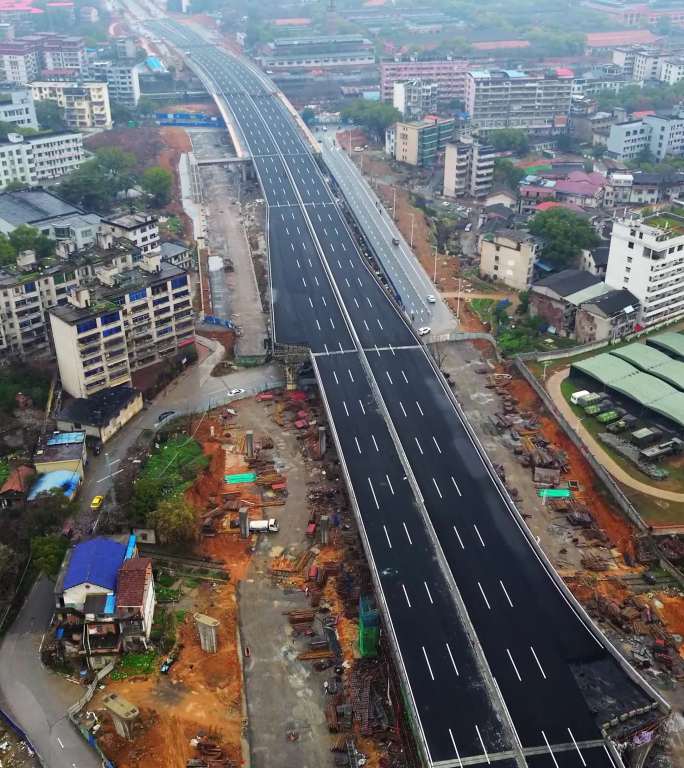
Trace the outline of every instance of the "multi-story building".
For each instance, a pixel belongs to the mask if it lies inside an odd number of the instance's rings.
[[[661,161],[668,155],[680,155],[684,153],[684,111],[671,115],[663,114],[647,115],[642,119],[618,123],[612,126],[607,141],[607,149],[610,157],[623,161],[635,160],[642,152],[649,152],[657,162]]]
[[[541,249],[539,240],[527,232],[520,230],[499,229],[491,234],[485,234],[479,238],[480,270],[481,276],[497,280],[519,291],[527,290],[532,282],[534,264]]]
[[[24,136],[11,133],[6,141],[0,141],[0,190],[15,181],[29,186],[36,185],[48,180],[59,178],[80,166],[84,159],[82,137],[79,133],[65,132],[55,132]]]
[[[394,127],[394,158],[401,162],[416,166],[428,166],[433,164],[452,138],[455,126],[455,119],[447,119],[430,116],[421,121],[411,122],[398,122]]]
[[[139,75],[139,65],[133,62],[116,61],[118,62],[108,62],[104,72],[109,90],[109,97],[112,102],[133,108],[138,105],[141,93]]]
[[[93,81],[83,82],[64,80],[53,81],[35,81],[30,84],[34,101],[52,100],[63,110],[66,124],[70,128],[78,130],[99,129],[109,129],[112,125],[108,86],[106,82]]]
[[[466,195],[477,197],[485,196],[490,190],[493,182],[494,164],[496,157],[496,151],[493,147],[465,138],[458,142],[447,144],[445,153],[443,194],[448,197],[456,197]]]
[[[3,41],[0,45],[0,76],[3,81],[25,85],[36,79],[40,71],[41,61],[34,45],[18,39],[11,41]]]
[[[644,326],[650,326],[684,314],[684,217],[671,213],[662,213],[654,217],[617,219],[613,224],[605,282],[616,289],[628,289],[640,303],[639,323]]]
[[[608,91],[617,94],[627,85],[634,84],[622,74],[607,74],[600,71],[589,71],[583,73],[579,76],[574,77],[572,81],[572,99],[583,96],[593,96]]]
[[[561,69],[543,74],[531,74],[516,70],[471,70],[466,74],[465,107],[470,117],[471,125],[483,131],[505,128],[519,128],[531,133],[551,134],[565,132],[567,125],[571,99],[573,74],[570,70]]]
[[[115,54],[117,59],[124,60],[130,60],[135,59],[137,52],[136,37],[128,37],[122,36],[114,39]]]
[[[142,214],[128,214],[122,216],[102,219],[101,226],[103,231],[110,233],[116,238],[124,238],[133,244],[144,253],[160,250],[160,243],[158,221],[155,216]]]
[[[465,93],[465,78],[470,63],[466,60],[438,60],[430,61],[383,62],[380,66],[381,80],[381,100],[391,102],[394,96],[394,83],[412,80],[421,80],[425,82],[437,83],[438,89],[438,100],[443,103],[457,99],[463,100]]]
[[[266,69],[276,71],[296,71],[316,69],[347,69],[369,68],[375,66],[375,53],[373,43],[360,35],[352,35],[323,36],[296,38],[278,38],[269,43],[269,52],[260,58],[262,66]]]
[[[673,85],[684,79],[684,58],[678,57],[671,58],[664,58],[661,63],[659,75],[658,79],[663,82],[667,83],[669,85]]]
[[[413,119],[419,119],[428,114],[434,113],[437,109],[439,84],[420,80],[394,82],[393,106],[401,113],[404,118]]]
[[[35,130],[39,128],[32,96],[30,90],[10,85],[0,84],[0,122],[13,124],[22,128],[30,128]]]
[[[0,70],[3,80],[15,83],[26,84],[38,79],[42,70],[58,70],[62,72],[67,70],[76,76],[84,71],[87,61],[84,43],[82,38],[51,33],[39,33],[0,43]]]
[[[634,82],[644,82],[657,80],[658,78],[662,53],[656,50],[648,49],[636,51],[634,56],[633,75]]]
[[[63,389],[74,397],[86,397],[101,390],[123,384],[131,384],[131,373],[173,356],[184,346],[191,344],[194,338],[194,326],[188,274],[183,270],[161,261],[159,254],[145,256],[134,268],[122,271],[102,269],[98,274],[99,284],[83,285],[69,295],[67,304],[50,310],[50,322]]]

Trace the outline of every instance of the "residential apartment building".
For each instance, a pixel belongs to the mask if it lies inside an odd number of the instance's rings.
[[[134,267],[122,271],[105,267],[96,273],[99,282],[83,285],[69,295],[67,304],[50,310],[50,322],[63,389],[74,397],[86,397],[101,390],[123,384],[131,385],[131,373],[176,355],[178,350],[194,342],[194,325],[188,273],[161,260],[159,254],[147,254]]]
[[[63,110],[65,121],[68,127],[76,130],[105,129],[111,128],[112,122],[109,99],[109,92],[107,83],[98,81],[82,82],[63,80],[53,81],[35,81],[31,83],[31,89],[34,100],[39,101],[49,100],[55,102]]]
[[[579,344],[591,343],[605,340],[616,341],[633,332],[636,328],[639,311],[639,304],[637,298],[628,290],[613,290],[595,299],[581,304],[576,314],[575,321],[575,336]]]
[[[87,62],[84,42],[81,38],[53,33],[39,33],[0,43],[0,70],[3,80],[14,83],[27,84],[37,79],[43,70],[52,71],[61,71],[68,70],[76,76],[84,71]]]
[[[278,38],[269,43],[267,54],[260,57],[260,62],[265,69],[277,72],[284,71],[296,71],[316,69],[352,69],[375,67],[375,53],[373,43],[360,35],[351,34],[350,35],[322,36],[295,38]]]
[[[617,289],[625,288],[634,295],[640,304],[639,321],[643,326],[650,326],[684,314],[684,218],[670,213],[642,219],[636,218],[617,219],[613,224],[605,282]]]
[[[19,127],[38,130],[39,126],[37,121],[34,103],[30,90],[10,85],[0,84],[0,122],[13,124]]]
[[[41,67],[41,61],[34,45],[18,39],[11,41],[4,41],[0,43],[0,78],[4,81],[24,85],[29,83],[38,77]]]
[[[606,146],[610,157],[624,162],[636,159],[642,152],[648,152],[659,162],[669,155],[679,156],[684,153],[684,111],[671,115],[665,114],[647,115],[643,119],[617,123],[611,127]]]
[[[669,85],[673,85],[684,79],[684,58],[678,57],[666,58],[662,60],[658,79],[663,82]]]
[[[468,60],[437,60],[430,61],[382,62],[380,66],[381,84],[381,100],[387,102],[393,102],[395,83],[413,80],[421,80],[425,82],[437,83],[439,101],[443,103],[458,99],[463,100],[465,95],[465,87],[466,75],[469,65]]]
[[[397,161],[416,166],[430,166],[436,161],[440,153],[444,151],[447,144],[452,138],[455,126],[455,119],[445,119],[431,116],[422,121],[410,122],[398,122],[394,127],[394,157]]]
[[[637,82],[645,82],[657,80],[659,75],[662,53],[655,50],[642,50],[635,53],[633,69],[633,80]]]
[[[678,198],[684,190],[684,173],[668,170],[664,172],[620,171],[611,173],[608,177],[608,184],[605,189],[604,206],[609,207],[617,207],[627,205],[651,205]]]
[[[122,216],[102,219],[101,226],[103,231],[110,233],[116,238],[124,238],[141,250],[144,254],[159,250],[160,244],[158,221],[155,216],[143,214],[128,214]]]
[[[480,275],[503,283],[518,291],[523,291],[529,288],[532,282],[534,265],[541,248],[540,242],[526,231],[503,229],[498,229],[494,233],[481,236],[478,243],[480,258]]]
[[[137,107],[141,94],[139,72],[139,65],[133,62],[109,62],[105,71],[110,101],[132,108]]]
[[[31,187],[45,181],[59,178],[80,166],[84,159],[82,137],[79,133],[65,132],[56,132],[24,136],[11,133],[6,141],[0,141],[0,189],[5,188],[9,183],[18,182]]]
[[[519,128],[531,133],[555,134],[565,132],[571,103],[573,73],[569,70],[559,69],[552,73],[531,74],[517,70],[472,70],[467,73],[465,88],[465,109],[469,114],[472,127],[485,131],[504,128]]]
[[[393,105],[402,115],[406,119],[421,119],[424,115],[436,112],[437,108],[439,87],[437,83],[420,80],[394,82]]]
[[[448,197],[456,197],[466,195],[481,197],[487,195],[492,187],[496,150],[491,146],[480,143],[471,139],[463,139],[458,142],[446,144],[445,154],[443,194]]]

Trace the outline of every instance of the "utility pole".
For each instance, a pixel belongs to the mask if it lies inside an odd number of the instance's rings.
[[[414,227],[415,213],[410,214],[411,218],[411,222],[410,239],[410,247],[413,248]]]
[[[459,277],[459,284],[457,296],[456,318],[460,323],[460,304],[462,285],[462,279],[463,278]]]
[[[393,220],[396,221],[396,186],[394,186],[393,189],[393,208],[392,206],[393,214]]]

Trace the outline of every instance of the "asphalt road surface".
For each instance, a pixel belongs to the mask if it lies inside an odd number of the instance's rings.
[[[284,105],[256,71],[179,25],[164,23],[158,28],[172,43],[185,50],[222,93],[244,135],[267,201],[276,342],[309,346],[314,357],[319,380],[360,515],[371,559],[379,575],[379,596],[386,604],[430,761],[458,765],[467,757],[472,765],[525,752],[532,768],[612,765],[585,690],[600,685],[603,701],[614,701],[613,716],[651,700],[630,681],[585,620],[570,595],[553,580],[551,568],[535,548],[427,354],[404,317],[368,269],[334,201],[317,162]]]

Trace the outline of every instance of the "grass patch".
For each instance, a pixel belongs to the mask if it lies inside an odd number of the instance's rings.
[[[197,588],[202,581],[193,577],[189,577],[184,580],[184,584],[187,588],[192,589]]]
[[[123,656],[113,671],[110,676],[112,680],[122,680],[132,676],[141,675],[148,675],[152,673],[156,670],[157,662],[157,654],[153,651],[149,651],[145,653],[136,654],[130,653]]]
[[[181,624],[183,623],[187,614],[187,610],[183,609],[180,609],[175,612],[176,618],[178,623]]]
[[[181,595],[181,591],[178,589],[173,589],[164,587],[160,587],[156,589],[156,596],[159,603],[165,603],[176,602],[180,599]]]
[[[166,490],[165,495],[183,491],[196,476],[199,472],[208,466],[209,460],[204,454],[199,443],[184,436],[180,436],[169,440],[157,450],[151,454],[140,474],[140,478],[155,481],[162,481]]]
[[[169,588],[173,586],[178,579],[165,572],[158,574],[156,580],[156,584],[160,587]]]
[[[471,300],[470,307],[477,316],[479,320],[483,323],[491,322],[492,318],[492,314],[496,301],[493,299],[476,298]]]
[[[673,502],[639,492],[623,484],[619,484],[625,494],[630,500],[641,516],[647,523],[656,524],[684,524],[684,503]]]

